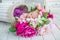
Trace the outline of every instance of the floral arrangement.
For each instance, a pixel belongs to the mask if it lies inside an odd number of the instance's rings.
[[[20,5],[20,6],[15,8],[13,12],[13,15],[15,19],[14,23],[12,23],[11,28],[10,26],[9,31],[14,32],[16,32],[16,35],[20,36],[19,35],[23,37],[32,37],[38,35],[45,35],[48,31],[50,27],[51,21],[53,20],[53,16],[50,12],[46,12],[44,8],[39,5],[41,4],[36,4],[35,7],[31,7],[31,9],[29,11],[28,8],[26,5]]]

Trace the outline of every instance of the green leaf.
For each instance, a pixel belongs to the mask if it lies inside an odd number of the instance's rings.
[[[31,6],[31,11],[33,11],[33,8]]]
[[[31,12],[36,10],[37,8],[38,7],[33,7],[35,8],[31,7]]]
[[[44,10],[46,8],[45,4],[44,6]]]
[[[33,8],[32,6],[31,9],[27,12],[29,13],[34,11],[38,8],[36,7]]]
[[[42,16],[45,18],[49,17],[48,16],[48,12],[47,12]]]
[[[36,7],[32,9],[34,10],[32,11],[34,11],[38,8]]]
[[[9,27],[9,31],[14,32],[16,31],[16,27],[15,29],[14,25],[11,25],[10,29]]]
[[[37,30],[41,25],[42,24],[38,23],[35,29]]]
[[[46,20],[41,20],[44,22],[43,24],[47,23],[46,22]]]
[[[15,21],[19,20],[17,19],[19,18],[15,18]]]
[[[50,14],[50,10],[49,8],[49,12]]]
[[[46,21],[46,24],[49,24],[50,22],[50,20],[48,18]]]
[[[46,19],[41,21],[44,21],[44,24],[47,24],[51,21],[48,19]]]
[[[33,26],[33,24],[28,24],[31,26]]]
[[[41,23],[39,23],[38,26],[39,28],[41,25]]]
[[[28,11],[29,14],[31,11]]]
[[[40,22],[41,26],[45,24],[45,22],[43,20],[41,24]]]

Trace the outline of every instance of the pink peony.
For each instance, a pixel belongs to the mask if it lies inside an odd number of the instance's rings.
[[[22,24],[18,26],[20,27],[17,28],[16,34],[19,35],[23,32],[25,28],[24,27]]]
[[[41,7],[41,6],[38,2],[35,6],[36,6],[39,11]]]
[[[35,28],[31,27],[33,26],[26,26],[25,30],[24,31],[21,35],[21,36],[26,37],[31,37],[35,35],[36,35],[37,32],[36,32]]]
[[[31,27],[33,26],[28,26],[28,23],[27,22],[19,24],[21,23],[18,22],[14,24],[14,25],[16,29],[16,34],[19,35],[20,35],[24,37],[31,37],[35,35],[36,35],[36,31],[35,28]]]
[[[17,35],[20,35],[24,30],[27,25],[27,23],[21,23],[17,28],[17,32],[16,30]]]
[[[47,25],[46,25],[39,27],[38,31],[38,35],[41,35],[39,36],[44,35],[45,35],[49,33],[50,33],[51,29],[51,25],[49,24]]]
[[[28,18],[37,18],[38,16],[38,10],[36,10],[28,14]]]
[[[30,13],[26,16],[29,18],[32,18],[32,13]]]
[[[19,27],[20,23],[19,21],[18,21],[14,23],[14,27],[17,29]]]
[[[40,11],[44,14],[46,12],[44,8],[40,8]]]
[[[38,3],[39,4],[36,4],[37,9],[41,11],[43,13],[45,13],[45,9],[41,7],[42,6]]]
[[[37,18],[38,16],[38,11],[37,10],[33,12],[32,15],[33,18]]]

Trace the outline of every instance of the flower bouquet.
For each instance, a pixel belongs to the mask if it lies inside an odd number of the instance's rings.
[[[27,5],[24,5],[22,4],[20,5],[13,10],[13,15],[15,19],[14,23],[12,23],[11,28],[10,26],[9,31],[13,32],[17,32],[16,33],[17,36],[28,37],[32,37],[38,35],[43,35],[47,34],[51,27],[50,26],[51,23],[53,19],[53,15],[49,12],[46,12],[44,8],[40,6],[42,5],[38,4],[34,4],[36,5],[33,7],[32,6],[30,10],[29,11]]]

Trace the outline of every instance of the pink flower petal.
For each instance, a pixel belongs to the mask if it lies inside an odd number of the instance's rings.
[[[49,18],[53,19],[53,15],[49,13],[48,15],[48,19]]]
[[[36,31],[35,28],[31,27],[32,26],[27,26],[27,28],[25,28],[24,32],[22,34],[23,37],[31,37],[35,35],[36,35]]]

